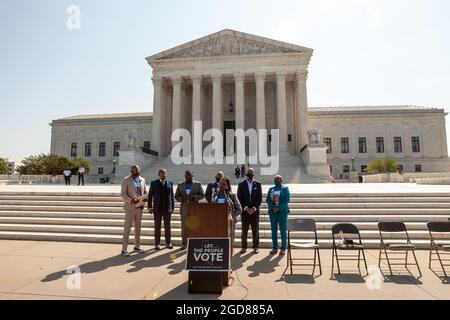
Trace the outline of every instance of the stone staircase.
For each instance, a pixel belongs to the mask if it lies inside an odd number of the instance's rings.
[[[121,243],[123,218],[122,202],[118,194],[114,193],[34,192],[20,193],[2,191],[0,195],[0,239],[13,239],[90,242]],[[404,221],[407,225],[412,240],[420,248],[427,248],[429,244],[426,221],[447,221],[450,216],[450,193],[385,194],[375,193],[329,193],[325,194],[293,193],[291,197],[291,210],[290,217],[313,218],[317,221],[319,240],[322,247],[330,247],[332,225],[338,222],[347,222],[354,223],[360,228],[364,244],[369,248],[378,247],[379,241],[377,222],[385,220],[394,221]],[[261,247],[271,247],[271,234],[267,206],[263,203],[260,227]],[[153,220],[151,214],[145,213],[143,223],[143,246],[153,244]],[[180,244],[180,222],[177,203],[176,211],[172,219],[172,232],[174,245]],[[240,245],[241,224],[238,223],[236,233],[236,246]],[[292,233],[294,239],[310,238],[301,233]]]
[[[233,184],[242,181],[242,178],[236,179],[234,175],[236,164],[221,164],[207,165],[203,164],[179,165],[175,165],[169,157],[165,157],[159,159],[149,167],[145,167],[142,171],[142,175],[148,180],[156,179],[159,168],[165,168],[168,172],[169,178],[177,183],[184,180],[184,174],[185,170],[192,170],[194,174],[194,179],[205,184],[212,181],[217,171],[223,171],[226,176],[228,176]],[[279,158],[279,167],[278,174],[282,175],[286,183],[327,183],[327,177],[314,177],[306,174],[303,163],[299,157],[295,156],[288,156],[284,155]],[[255,179],[264,184],[273,184],[273,175],[266,176],[260,175],[261,165],[251,165],[255,170]]]

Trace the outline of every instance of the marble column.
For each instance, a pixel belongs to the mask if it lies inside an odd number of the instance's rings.
[[[256,128],[259,129],[266,129],[265,116],[265,73],[257,73],[255,74],[256,86]]]
[[[243,74],[234,74],[235,86],[235,125],[236,129],[241,129],[245,130],[245,117],[244,94],[244,79],[245,75]]]
[[[153,107],[152,131],[151,148],[154,151],[158,152],[160,157],[161,147],[161,128],[162,130],[161,121],[162,95],[162,79],[158,77],[153,77],[152,79],[154,88]]]
[[[200,121],[202,120],[201,113],[201,80],[202,80],[201,76],[193,76],[192,79],[193,92],[192,97],[192,130],[194,127],[194,121]]]
[[[308,121],[307,98],[307,94],[306,83],[308,72],[306,71],[300,71],[302,72],[297,72],[296,77],[296,107],[298,116],[299,138],[299,144],[297,147],[297,152],[299,152],[308,142],[307,129],[308,131]]]
[[[169,134],[169,139],[170,139],[172,132],[176,129],[182,128],[181,127],[181,88],[182,78],[180,77],[173,77],[172,80],[173,93],[172,106],[172,130]],[[176,145],[178,143],[173,141],[172,145]]]
[[[276,73],[277,100],[277,110],[276,108],[277,116],[277,120],[279,132],[279,149],[280,153],[287,153],[288,150],[287,145],[287,118],[286,95],[286,73]]]
[[[223,129],[223,121],[222,98],[222,78],[221,74],[211,75],[213,87],[212,110],[212,128],[219,129],[222,133]]]

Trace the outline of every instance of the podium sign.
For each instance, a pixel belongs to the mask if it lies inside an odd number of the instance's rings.
[[[219,272],[230,271],[231,260],[230,249],[230,238],[188,238],[188,245],[186,265],[186,269],[190,271],[204,271]]]

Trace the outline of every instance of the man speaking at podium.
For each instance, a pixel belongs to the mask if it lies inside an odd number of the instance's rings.
[[[180,211],[181,224],[182,238],[182,243],[181,250],[185,250],[187,245],[187,225],[186,225],[189,207],[190,202],[198,202],[204,198],[204,191],[201,182],[194,181],[192,171],[186,170],[185,173],[185,182],[179,183],[176,190],[175,197],[177,201],[181,202]]]

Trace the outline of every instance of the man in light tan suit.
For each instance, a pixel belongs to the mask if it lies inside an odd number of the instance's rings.
[[[185,182],[179,183],[177,187],[175,195],[175,199],[181,203],[180,210],[181,220],[182,242],[181,250],[185,250],[187,245],[187,224],[186,226],[188,212],[189,208],[189,203],[194,202],[198,202],[204,198],[204,191],[201,182],[193,181],[193,176],[191,171],[187,170],[185,173]]]
[[[146,196],[147,192],[146,184],[144,178],[140,177],[140,167],[134,164],[131,168],[131,174],[123,179],[121,186],[121,196],[124,202],[125,218],[124,223],[122,249],[121,254],[124,256],[129,256],[129,253],[127,249],[128,245],[129,237],[132,225],[134,224],[134,251],[140,253],[144,252],[143,248],[140,245],[140,239],[142,219],[142,213],[144,206],[143,202],[147,202]]]

